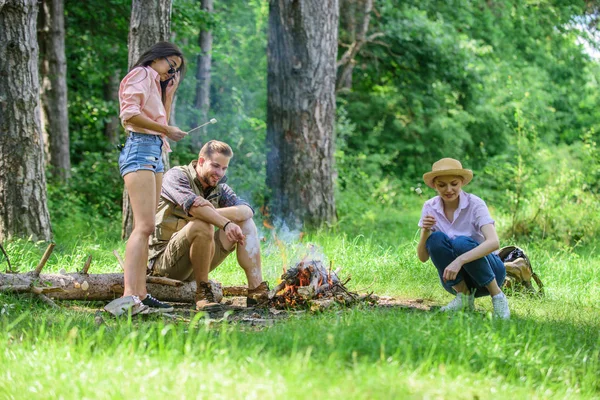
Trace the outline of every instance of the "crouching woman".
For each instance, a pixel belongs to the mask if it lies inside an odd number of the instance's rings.
[[[420,260],[424,263],[430,258],[437,269],[442,285],[446,291],[456,296],[449,304],[441,308],[442,311],[474,310],[474,297],[491,296],[494,317],[508,319],[510,315],[507,298],[500,288],[505,280],[506,272],[504,265],[496,253],[499,247],[499,241],[494,222],[484,201],[475,195],[464,192],[462,188],[471,181],[473,174],[471,170],[463,169],[459,160],[444,158],[433,164],[432,170],[423,175],[424,182],[439,194],[425,202],[419,223],[421,231],[417,252]]]

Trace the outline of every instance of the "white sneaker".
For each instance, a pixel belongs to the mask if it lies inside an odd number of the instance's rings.
[[[143,305],[138,296],[132,295],[115,299],[105,306],[104,310],[116,316],[120,316],[126,314],[130,312],[132,316],[144,311],[150,307]]]
[[[510,319],[510,311],[508,306],[508,302],[507,298],[505,294],[502,292],[492,297],[493,313],[494,318],[506,319]]]
[[[472,311],[475,309],[474,300],[474,296],[468,295],[462,293],[458,293],[456,297],[449,303],[447,305],[440,308],[440,311],[446,312],[459,311]]]

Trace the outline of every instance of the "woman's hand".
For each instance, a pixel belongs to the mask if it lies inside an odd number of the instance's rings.
[[[180,72],[176,72],[173,76],[172,78],[167,85],[165,89],[165,93],[167,98],[172,98],[178,87],[180,80]]]
[[[167,126],[166,136],[171,139],[177,142],[187,135],[187,133],[183,131],[182,131],[177,127],[171,126]]]
[[[194,201],[192,206],[195,207],[203,207],[208,206],[214,208],[214,206],[207,200],[200,196],[198,196]]]
[[[436,222],[436,218],[430,215],[425,215],[427,216],[423,217],[422,226],[423,228],[431,231],[434,226],[435,226]]]
[[[457,276],[462,267],[462,263],[457,258],[444,269],[443,278],[445,282],[454,280]]]

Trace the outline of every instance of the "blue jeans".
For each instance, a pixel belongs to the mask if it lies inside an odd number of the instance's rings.
[[[473,249],[479,245],[476,241],[468,237],[463,236],[459,236],[452,240],[444,233],[438,231],[432,233],[426,242],[426,248],[434,265],[437,268],[441,283],[445,290],[452,294],[456,294],[456,292],[452,287],[463,281],[465,282],[471,293],[475,290],[475,297],[479,297],[489,295],[489,291],[485,286],[495,279],[499,287],[503,285],[506,275],[506,270],[504,264],[496,254],[490,254],[484,257],[463,265],[457,276],[454,280],[443,282],[443,273],[446,267],[460,255],[465,253]]]
[[[161,136],[149,134],[130,132],[124,147],[121,152],[119,158],[119,165],[121,176],[125,176],[126,174],[140,170],[149,170],[156,173],[160,173],[164,172],[164,165],[162,159],[162,141]]]

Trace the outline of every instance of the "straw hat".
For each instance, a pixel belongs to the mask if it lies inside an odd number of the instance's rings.
[[[473,172],[470,170],[462,168],[462,164],[457,160],[450,158],[444,158],[432,164],[432,171],[424,174],[423,179],[427,186],[434,188],[433,182],[436,177],[443,176],[459,176],[463,178],[463,186],[467,185],[473,178]]]

